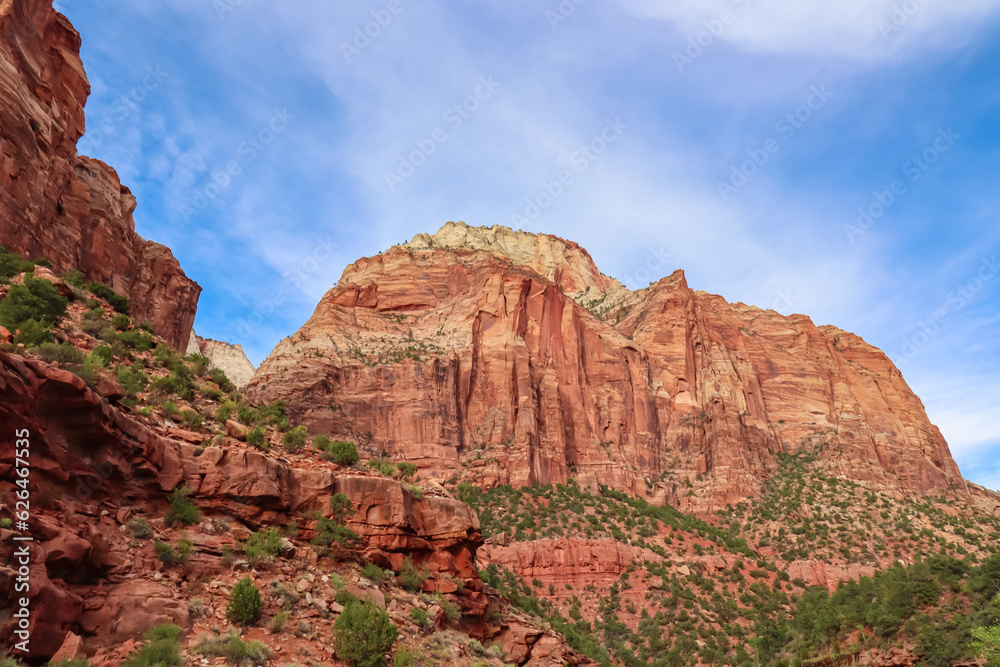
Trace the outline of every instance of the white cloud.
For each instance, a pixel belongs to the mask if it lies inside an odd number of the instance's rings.
[[[928,46],[953,46],[963,41],[968,30],[994,14],[1000,6],[998,0],[841,0],[837,3],[809,0],[682,0],[671,2],[656,0],[619,0],[626,10],[639,17],[660,19],[674,24],[685,40],[707,31],[701,38],[703,45],[722,40],[749,52],[778,54],[801,53],[822,56],[832,55],[860,59],[878,59]]]

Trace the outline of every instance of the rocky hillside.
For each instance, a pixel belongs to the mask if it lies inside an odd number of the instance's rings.
[[[448,223],[441,231],[352,264],[300,331],[280,343],[259,369],[247,393],[266,401],[285,397],[295,417],[314,431],[359,439],[372,453],[385,452],[414,463],[423,473],[441,480],[459,477],[481,486],[565,483],[571,478],[593,493],[602,483],[647,500],[704,515],[755,496],[778,467],[778,456],[814,449],[829,473],[897,493],[968,491],[942,437],[890,359],[857,336],[829,326],[816,326],[804,315],[785,316],[692,290],[680,271],[637,293],[602,275],[583,248],[555,237]]]
[[[53,658],[84,659],[95,665],[182,664],[184,658],[221,657],[235,664],[345,664],[350,653],[342,647],[335,662],[331,631],[350,606],[368,599],[376,616],[401,636],[385,645],[407,666],[431,658],[442,665],[478,663],[500,666],[508,653],[531,665],[589,663],[560,638],[483,586],[476,567],[476,551],[483,542],[476,512],[415,472],[386,462],[374,467],[361,465],[352,443],[307,438],[304,427],[291,424],[282,402],[251,406],[225,375],[200,354],[181,356],[150,331],[95,295],[25,261],[28,271],[0,286],[0,321],[10,321],[9,298],[54,315],[54,329],[28,345],[23,342],[29,327],[0,328],[0,426],[13,446],[0,449],[0,602],[5,610],[14,609],[19,536],[29,536],[29,652],[13,654],[36,665]],[[251,619],[236,616],[238,581],[248,577],[261,599]],[[19,619],[6,612],[0,615],[0,644],[11,649],[18,643]],[[140,662],[168,638],[178,661],[166,663]],[[28,530],[14,521],[21,492],[30,499]],[[27,486],[20,485],[22,461],[29,461]]]
[[[184,273],[168,248],[137,236],[132,215],[137,201],[112,168],[100,161],[78,155],[75,147],[85,128],[84,105],[91,89],[79,56],[81,39],[67,19],[53,10],[51,0],[10,0],[0,3],[0,187],[0,245],[28,258],[46,257],[58,272],[79,269],[88,280],[104,282],[131,301],[133,317],[147,322],[176,350],[187,344],[201,288]]]

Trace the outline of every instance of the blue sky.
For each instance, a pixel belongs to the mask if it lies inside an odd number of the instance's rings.
[[[460,2],[383,0],[350,3],[244,0],[175,0],[169,3],[64,0],[56,3],[84,35],[83,57],[93,88],[81,151],[115,166],[138,199],[138,233],[168,245],[204,289],[195,328],[201,335],[241,343],[255,364],[302,324],[348,263],[453,220],[555,233],[587,246],[602,270],[636,288],[682,267],[692,287],[854,331],[889,354],[924,401],[969,479],[1000,489],[1000,224],[996,176],[1000,153],[1000,0],[845,0],[839,4],[782,0],[581,0]]]

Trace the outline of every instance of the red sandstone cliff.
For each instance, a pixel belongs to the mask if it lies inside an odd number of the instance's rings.
[[[134,318],[147,322],[176,348],[181,349],[187,344],[201,288],[185,275],[168,248],[137,236],[132,215],[137,202],[112,168],[97,160],[77,155],[76,144],[85,130],[84,105],[90,89],[79,55],[80,37],[65,17],[52,10],[51,0],[5,0],[0,3],[0,215],[0,245],[29,258],[47,257],[57,271],[80,269],[88,279],[102,281],[130,299]]]
[[[680,271],[643,290],[632,292],[600,273],[584,249],[555,237],[449,223],[438,233],[352,264],[298,333],[280,343],[258,371],[247,392],[269,401],[284,396],[296,418],[312,428],[358,439],[373,453],[384,451],[418,464],[424,473],[444,479],[460,475],[486,485],[562,482],[571,477],[592,488],[599,483],[698,512],[707,512],[754,495],[774,467],[777,452],[815,451],[831,472],[877,486],[918,493],[966,487],[942,437],[890,359],[858,337],[797,315],[789,317],[693,291]]]

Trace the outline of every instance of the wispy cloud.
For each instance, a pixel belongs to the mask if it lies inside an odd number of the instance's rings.
[[[239,340],[256,362],[301,325],[347,264],[451,220],[506,225],[518,214],[528,230],[557,233],[587,246],[604,271],[636,287],[683,267],[693,287],[855,331],[898,361],[974,480],[996,474],[984,453],[996,452],[997,351],[999,286],[979,289],[916,354],[904,359],[903,345],[999,245],[994,177],[1000,153],[1000,82],[994,68],[997,1],[863,0],[826,4],[747,0],[575,2],[490,1],[469,5],[404,0],[343,4],[234,2],[220,15],[211,1],[185,0],[159,5],[67,0],[61,3],[84,36],[84,57],[94,88],[87,115],[93,132],[109,117],[114,126],[88,149],[117,168],[139,199],[139,233],[171,245],[187,271],[206,287],[195,327],[204,335]],[[950,126],[961,137],[913,182],[904,167]],[[898,179],[907,186],[854,241],[844,230]],[[124,117],[114,107],[157,66],[169,75]],[[270,126],[276,108],[295,116],[249,160],[240,148]],[[625,127],[583,170],[579,155],[616,119]],[[719,182],[730,182],[734,167],[747,178],[728,198],[720,197]],[[538,216],[524,216],[528,201],[537,204]],[[553,195],[562,172],[573,177]]]

